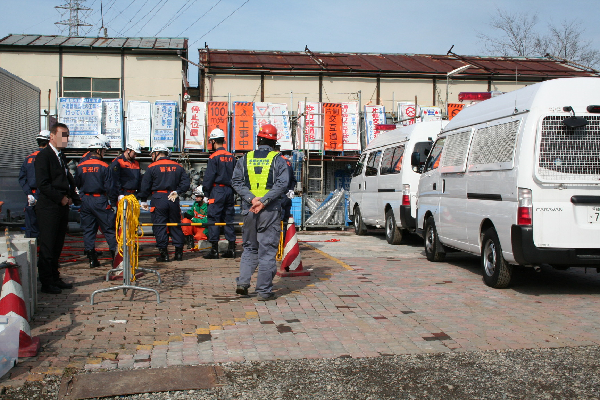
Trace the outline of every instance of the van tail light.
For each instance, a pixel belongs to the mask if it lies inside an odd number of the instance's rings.
[[[532,193],[530,189],[522,188],[518,188],[518,202],[517,221],[517,225],[527,226],[532,224]]]
[[[403,184],[402,204],[404,206],[410,206],[410,185],[408,184]]]

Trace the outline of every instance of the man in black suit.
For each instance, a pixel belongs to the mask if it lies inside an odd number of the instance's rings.
[[[69,134],[69,129],[65,124],[59,123],[52,127],[50,136],[49,145],[38,153],[35,164],[35,172],[39,193],[39,198],[35,206],[35,210],[39,227],[39,248],[38,273],[42,285],[41,292],[59,295],[63,289],[71,289],[73,285],[65,282],[60,278],[58,261],[63,247],[68,224],[70,205],[81,203],[79,197],[76,192],[74,179],[67,169],[65,156],[61,152],[67,145]]]

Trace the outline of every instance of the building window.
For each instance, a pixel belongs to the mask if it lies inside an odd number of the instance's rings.
[[[92,97],[99,98],[120,98],[120,79],[116,78],[69,78],[65,77],[63,80],[63,97],[84,97],[88,98]]]

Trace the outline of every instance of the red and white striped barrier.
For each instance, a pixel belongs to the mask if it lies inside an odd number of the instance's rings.
[[[17,318],[20,327],[19,342],[19,347],[18,358],[36,356],[40,348],[40,339],[37,337],[31,337],[30,328],[28,320],[26,307],[23,294],[23,290],[19,275],[18,268],[10,267],[5,269],[4,277],[2,287],[0,294],[0,315]]]
[[[289,217],[284,246],[283,259],[280,268],[277,272],[277,276],[283,277],[306,276],[310,276],[310,271],[305,271],[302,264],[294,220],[293,217]]]

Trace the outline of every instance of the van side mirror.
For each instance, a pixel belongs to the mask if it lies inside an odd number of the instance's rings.
[[[411,156],[411,165],[414,167],[419,167],[420,165],[420,153],[418,152],[413,152]]]

